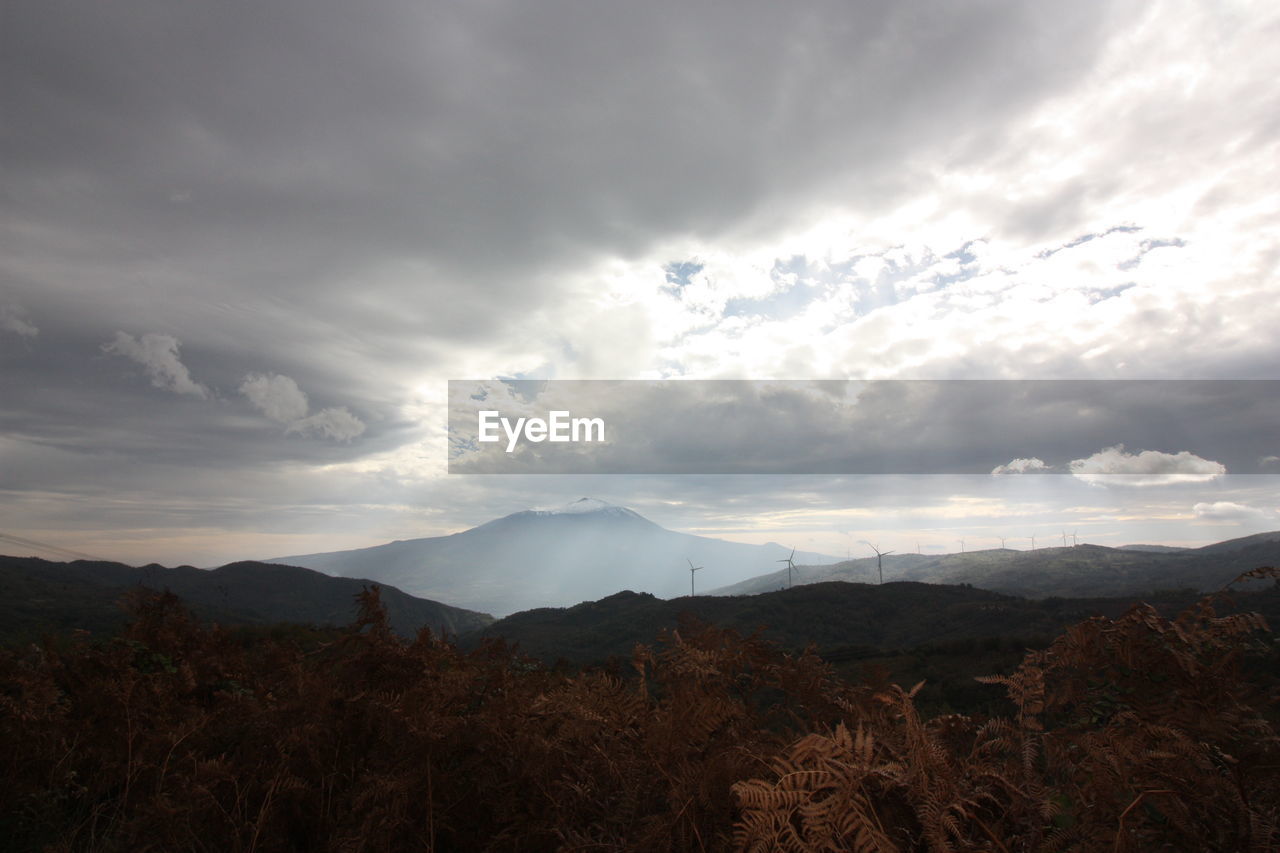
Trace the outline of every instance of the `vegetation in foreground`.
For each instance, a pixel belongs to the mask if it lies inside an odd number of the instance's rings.
[[[493,641],[468,654],[424,631],[410,644],[391,632],[376,588],[363,593],[359,620],[347,632],[234,632],[200,627],[170,594],[138,599],[133,623],[111,642],[73,641],[0,653],[0,767],[10,791],[0,806],[0,837],[17,849],[57,851],[654,850],[1273,850],[1280,846],[1280,740],[1276,725],[1275,649],[1261,616],[1218,613],[1214,596],[1170,619],[1142,604],[1117,617],[1082,621],[989,687],[1006,692],[1014,709],[1006,716],[920,715],[913,689],[881,682],[844,682],[815,653],[784,654],[760,639],[690,624],[633,653],[631,674],[547,669]]]

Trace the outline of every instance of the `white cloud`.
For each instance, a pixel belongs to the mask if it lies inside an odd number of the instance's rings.
[[[7,331],[23,337],[32,337],[37,336],[40,330],[26,319],[25,313],[19,306],[0,304],[0,331]]]
[[[187,394],[204,398],[209,396],[208,389],[192,379],[187,368],[181,361],[179,355],[180,342],[172,336],[166,334],[148,333],[136,338],[122,331],[117,331],[115,339],[101,346],[102,352],[122,356],[141,364],[146,370],[153,386],[180,394]]]
[[[1073,475],[1086,482],[1097,485],[1153,486],[1180,483],[1206,482],[1226,474],[1226,467],[1218,462],[1204,459],[1187,451],[1173,454],[1147,450],[1135,454],[1124,452],[1124,444],[1117,444],[1085,458],[1071,461],[1068,466]]]
[[[365,432],[365,424],[345,407],[326,408],[308,417],[309,405],[308,398],[291,377],[278,374],[250,374],[244,378],[239,389],[257,409],[273,421],[286,425],[286,434],[293,433],[323,437],[341,441],[349,441]]]
[[[1199,519],[1228,521],[1245,520],[1252,520],[1266,518],[1268,514],[1263,510],[1239,503],[1228,501],[1218,501],[1214,502],[1199,502],[1194,505],[1193,510],[1195,517]]]
[[[239,389],[240,393],[249,398],[250,402],[268,418],[278,423],[287,424],[306,417],[309,407],[308,398],[291,377],[277,374],[250,374],[244,378]]]
[[[1041,472],[1051,470],[1050,466],[1038,458],[1033,457],[1029,458],[1016,458],[1006,464],[995,467],[991,472],[992,476],[1023,474],[1031,472]]]
[[[921,144],[896,191],[857,204],[799,207],[765,227],[670,234],[647,255],[605,256],[598,269],[580,271],[583,294],[603,280],[618,282],[609,299],[581,299],[544,315],[559,326],[549,330],[536,319],[522,333],[530,350],[575,329],[563,353],[538,351],[566,376],[637,376],[652,370],[687,376],[1025,377],[1054,378],[1233,376],[1274,363],[1275,343],[1264,333],[1280,315],[1273,297],[1271,250],[1280,234],[1280,202],[1253,176],[1268,173],[1275,158],[1272,107],[1259,83],[1280,68],[1261,43],[1276,13],[1258,6],[1234,16],[1192,5],[1174,22],[1152,10],[1111,30],[1087,72],[1002,128],[1001,143],[989,150],[966,145],[938,160]],[[703,268],[675,293],[659,272],[668,261],[696,258]],[[620,308],[625,308],[627,334],[617,328]]]
[[[1274,465],[1280,462],[1280,456],[1273,455],[1269,455],[1261,458],[1259,461],[1260,466]]]
[[[365,424],[344,407],[325,408],[313,416],[296,420],[289,424],[286,433],[314,434],[340,441],[349,441],[363,433],[365,429]]]

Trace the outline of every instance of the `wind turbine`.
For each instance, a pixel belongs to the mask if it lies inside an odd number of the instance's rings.
[[[877,553],[877,563],[879,575],[879,583],[883,585],[882,557],[893,553],[893,551],[889,551],[881,552],[876,546],[865,540],[861,541]]]
[[[792,587],[792,572],[795,568],[792,558],[793,558],[795,551],[794,546],[788,558],[776,561],[779,562],[784,562],[787,564],[788,574],[788,588]]]
[[[1030,537],[1031,541],[1031,550],[1034,551],[1035,549],[1035,538],[1037,538],[1033,535]]]
[[[1001,547],[1002,551],[1003,550],[1005,549],[1006,537],[999,537],[1002,544]]]
[[[1067,534],[1065,530],[1063,530],[1062,535],[1063,547],[1065,548],[1066,546]]]
[[[965,541],[964,539],[960,539],[958,540],[961,545],[961,554],[965,553]]]
[[[691,575],[691,597],[695,597],[694,584],[694,573],[705,567],[695,567],[687,557],[687,562],[689,563]]]
[[[1071,534],[1072,542],[1072,547],[1077,547],[1078,543],[1077,537],[1078,529]]]

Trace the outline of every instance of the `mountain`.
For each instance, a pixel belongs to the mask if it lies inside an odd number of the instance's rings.
[[[1172,546],[1153,544],[1132,544],[1120,546],[1118,550],[1136,551],[1156,553],[1173,553],[1185,551],[1194,549],[1177,546]]]
[[[1196,550],[1202,553],[1218,553],[1238,551],[1258,545],[1264,545],[1280,541],[1280,531],[1270,531],[1223,541],[1202,547]]]
[[[777,566],[792,550],[776,543],[750,545],[667,530],[629,509],[590,498],[583,498],[556,510],[524,510],[453,535],[400,541],[362,549],[281,557],[271,560],[306,567],[334,575],[369,577],[418,595],[500,615],[531,608],[564,605],[605,597],[624,588],[646,592],[666,598],[689,592],[689,563],[703,567],[695,576],[699,587],[736,582]],[[796,552],[796,561],[822,562],[836,559],[826,555]]]
[[[883,560],[885,582],[902,580],[946,584],[969,584],[996,592],[1029,597],[1142,596],[1154,590],[1187,588],[1200,591],[1217,590],[1243,572],[1264,565],[1280,565],[1280,534],[1260,534],[1198,548],[1163,552],[1089,545],[1043,548],[1032,551],[994,549],[932,556],[915,554],[888,555]],[[876,557],[872,557],[821,565],[799,565],[794,583],[805,584],[827,581],[877,582]],[[770,572],[742,582],[710,590],[709,595],[745,595],[773,590],[786,583],[786,570]]]
[[[140,586],[173,592],[199,616],[225,624],[267,624],[285,622],[345,626],[353,621],[357,612],[355,597],[370,581],[332,577],[301,567],[240,561],[210,571],[187,566],[167,568],[155,564],[137,568],[114,562],[76,561],[62,564],[32,557],[0,557],[0,640],[33,639],[46,632],[61,633],[79,628],[101,633],[115,630],[126,618],[117,603],[126,592]],[[421,627],[456,635],[484,627],[493,621],[491,616],[416,598],[384,585],[381,596],[393,630],[410,637]]]

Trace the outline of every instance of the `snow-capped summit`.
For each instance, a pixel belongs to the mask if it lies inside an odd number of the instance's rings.
[[[579,514],[601,512],[605,512],[609,514],[634,514],[631,510],[597,499],[589,497],[583,497],[551,510],[546,510],[550,514]]]
[[[568,503],[551,508],[538,508],[519,511],[481,526],[482,529],[506,523],[522,523],[541,522],[585,524],[626,522],[649,526],[657,526],[633,510],[601,500],[589,497],[583,497]]]

